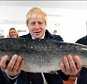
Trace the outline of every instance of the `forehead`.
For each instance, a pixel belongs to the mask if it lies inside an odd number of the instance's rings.
[[[46,18],[40,15],[33,14],[29,20],[30,22],[35,21],[42,21],[40,22],[47,21],[44,19]]]

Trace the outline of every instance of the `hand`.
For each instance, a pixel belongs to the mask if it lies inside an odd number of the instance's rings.
[[[7,65],[6,66],[7,59],[8,61],[8,56],[3,56],[0,61],[0,67],[5,70],[5,71],[8,75],[13,76],[18,75],[16,74],[20,73],[22,65],[23,65],[23,61],[22,57],[17,55],[13,55],[11,59]]]
[[[13,56],[12,57],[6,68],[6,72],[10,75],[13,76],[18,74],[19,73],[20,73],[22,65],[23,65],[23,60],[21,56],[15,55]]]
[[[80,70],[81,66],[81,61],[80,57],[76,55],[77,56],[73,56],[69,55],[68,56],[64,56],[60,64],[60,68],[62,71],[63,72],[67,75],[69,75],[76,76]]]

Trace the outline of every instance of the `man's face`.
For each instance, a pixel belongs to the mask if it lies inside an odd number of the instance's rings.
[[[30,20],[29,18],[28,25],[27,23],[29,31],[32,37],[41,39],[41,38],[45,33],[46,22],[45,19],[44,19],[41,17],[36,16],[32,16]]]

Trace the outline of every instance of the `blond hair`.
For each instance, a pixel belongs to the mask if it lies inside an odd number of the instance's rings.
[[[46,24],[47,22],[47,17],[46,13],[42,11],[39,7],[34,7],[32,8],[27,12],[26,17],[26,23],[27,25],[29,21],[32,17],[32,15],[36,15],[38,17],[42,17],[45,21]]]

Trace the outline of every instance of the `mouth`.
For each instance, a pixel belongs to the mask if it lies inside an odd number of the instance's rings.
[[[33,33],[37,35],[41,33],[41,31],[37,31],[33,32]]]
[[[33,32],[36,34],[42,33],[40,32],[42,31],[38,32]]]

